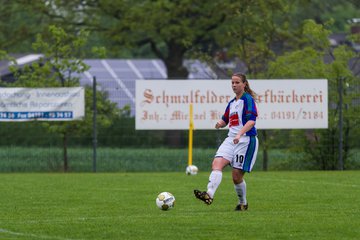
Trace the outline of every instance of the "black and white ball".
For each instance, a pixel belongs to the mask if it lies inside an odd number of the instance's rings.
[[[163,192],[159,194],[156,199],[156,204],[159,209],[164,210],[169,210],[173,208],[174,208],[175,203],[175,199],[174,195],[168,192]]]

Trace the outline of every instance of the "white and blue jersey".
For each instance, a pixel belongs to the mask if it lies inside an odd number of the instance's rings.
[[[237,101],[235,98],[230,101],[227,106],[224,114],[221,119],[227,124],[229,124],[229,130],[228,137],[235,137],[240,130],[246,123],[247,121],[251,120],[256,121],[257,114],[257,110],[256,105],[254,100],[250,94],[245,92]],[[244,135],[248,136],[257,136],[257,131],[255,126]]]

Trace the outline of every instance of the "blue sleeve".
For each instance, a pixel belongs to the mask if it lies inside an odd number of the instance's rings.
[[[245,112],[246,118],[247,120],[251,120],[256,121],[256,119],[258,115],[256,105],[254,100],[251,96],[250,94],[247,94],[245,106]]]
[[[222,119],[226,124],[226,126],[229,122],[229,117],[230,103],[228,103],[228,104],[225,111],[224,116],[223,114]]]

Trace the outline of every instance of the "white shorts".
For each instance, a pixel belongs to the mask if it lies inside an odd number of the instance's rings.
[[[221,157],[230,162],[230,164],[233,168],[242,170],[246,172],[250,172],[251,171],[256,160],[258,148],[258,138],[255,136],[241,136],[240,141],[237,145],[233,143],[233,137],[227,137],[220,146],[217,151],[215,157]]]

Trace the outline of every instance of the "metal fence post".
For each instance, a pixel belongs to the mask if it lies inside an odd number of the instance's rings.
[[[97,114],[97,108],[96,104],[97,100],[96,95],[96,78],[94,75],[93,80],[93,172],[95,172],[97,171],[96,164],[96,160],[97,152],[96,154],[97,146],[97,124],[96,120]]]
[[[344,169],[343,156],[342,152],[343,150],[343,111],[342,113],[343,107],[343,81],[346,79],[342,77],[340,77],[339,80],[339,145],[339,149],[338,170],[342,170]]]

